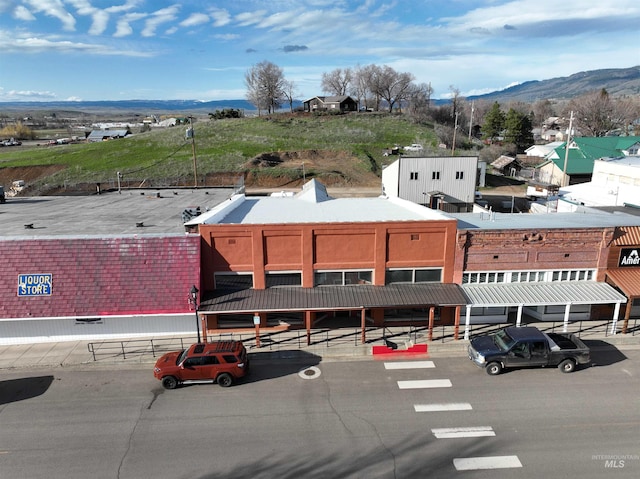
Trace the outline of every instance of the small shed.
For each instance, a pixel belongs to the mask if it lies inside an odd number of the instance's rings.
[[[500,157],[491,163],[491,165],[494,171],[506,176],[517,176],[521,168],[520,162],[516,158],[507,156],[502,154]]]
[[[123,138],[129,134],[129,131],[126,129],[116,129],[112,130],[105,129],[101,130],[92,130],[87,138],[87,142],[96,142],[119,138]]]

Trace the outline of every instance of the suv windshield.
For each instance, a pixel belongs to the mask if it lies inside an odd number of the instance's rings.
[[[182,363],[186,357],[187,353],[188,350],[186,349],[184,350],[182,350],[178,356],[176,361],[176,365],[178,365]]]
[[[505,330],[502,330],[494,335],[494,342],[500,349],[504,351],[508,350],[512,347],[515,342],[515,340],[509,336]]]

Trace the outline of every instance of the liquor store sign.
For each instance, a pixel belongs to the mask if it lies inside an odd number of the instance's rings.
[[[17,289],[18,296],[24,297],[43,296],[50,296],[52,291],[52,274],[20,274],[18,277],[18,291]]]
[[[640,267],[640,248],[623,248],[621,250],[618,267]]]

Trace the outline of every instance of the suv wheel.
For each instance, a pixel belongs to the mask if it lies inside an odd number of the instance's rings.
[[[218,384],[223,387],[228,387],[232,385],[233,379],[230,374],[226,373],[223,373],[218,376],[217,381]]]
[[[162,386],[166,389],[174,389],[177,387],[178,383],[177,379],[175,377],[171,376],[167,376],[162,379]]]
[[[492,375],[497,375],[501,373],[502,371],[502,365],[498,362],[491,362],[486,366],[486,370],[487,374]]]

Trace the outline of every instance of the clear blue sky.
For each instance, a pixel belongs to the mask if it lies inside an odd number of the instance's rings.
[[[529,80],[542,80],[600,68],[625,68],[640,64],[640,0],[392,0],[267,0],[185,1],[145,0],[0,0],[0,101],[24,101],[174,99],[219,100],[245,98],[244,74],[252,66],[266,59],[283,68],[286,78],[295,82],[299,98],[304,99],[320,94],[320,75],[335,69],[369,64],[388,65],[398,71],[413,73],[417,83],[431,83],[435,98],[446,98],[452,85],[465,96],[490,92]]]

